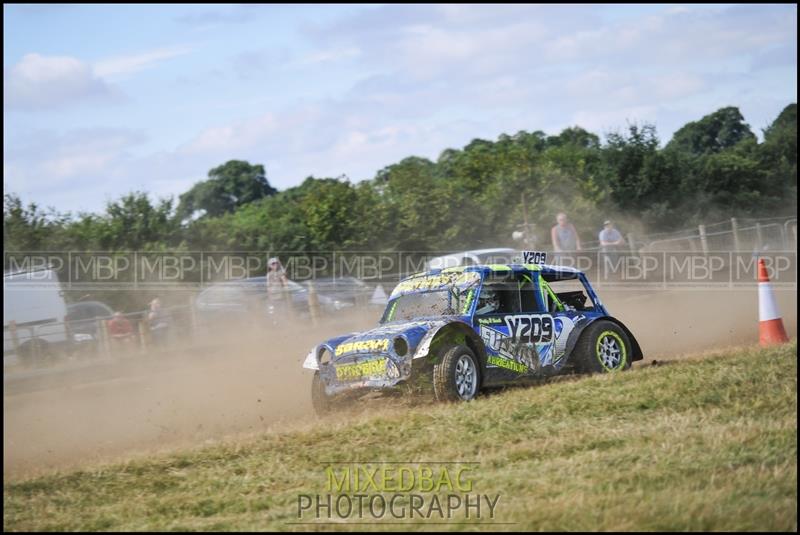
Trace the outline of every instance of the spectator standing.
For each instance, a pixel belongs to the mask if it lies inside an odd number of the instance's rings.
[[[277,257],[273,257],[268,260],[268,270],[266,279],[267,291],[270,296],[281,294],[288,285],[288,280],[285,273],[285,270]]]
[[[291,295],[288,294],[288,279],[284,269],[280,261],[277,257],[273,257],[268,260],[268,270],[266,278],[267,290],[267,299],[268,313],[273,324],[277,324],[279,317],[283,314],[291,311],[289,308]]]
[[[155,345],[163,343],[166,339],[169,323],[169,319],[166,313],[163,309],[159,298],[154,298],[150,303],[150,308],[147,316],[150,328],[151,337]]]
[[[615,227],[613,221],[607,219],[604,223],[604,228],[600,231],[599,236],[600,247],[602,252],[615,252],[620,250],[625,243],[625,241],[622,235]]]
[[[564,252],[569,253],[581,250],[581,243],[577,231],[572,223],[568,221],[567,215],[562,212],[556,215],[557,224],[552,227],[551,232],[551,237],[553,248],[556,253],[560,253]]]

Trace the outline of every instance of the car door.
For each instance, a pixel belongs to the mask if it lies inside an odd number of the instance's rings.
[[[473,320],[475,328],[483,340],[487,355],[484,384],[491,385],[503,384],[516,381],[536,374],[538,370],[535,345],[531,340],[531,325],[529,316],[523,309],[521,294],[524,288],[518,276],[510,270],[506,273],[485,278],[481,288]],[[487,310],[484,304],[491,295],[498,296],[498,306],[492,310]],[[532,287],[526,290],[533,295]],[[536,327],[537,334],[541,327]]]
[[[550,273],[542,276],[539,285],[544,306],[554,317],[554,327],[553,331],[554,341],[552,358],[547,362],[558,370],[565,364],[570,336],[573,332],[579,332],[585,324],[602,313],[598,308],[584,281],[578,275],[567,273]]]

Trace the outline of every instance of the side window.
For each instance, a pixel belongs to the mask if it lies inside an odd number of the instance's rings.
[[[514,314],[520,312],[521,308],[520,303],[520,293],[516,281],[504,281],[502,282],[484,282],[479,295],[477,307],[475,313],[476,315],[497,314]]]
[[[561,309],[569,311],[586,311],[595,309],[595,303],[588,297],[588,293],[580,280],[576,278],[569,279],[553,280],[546,283],[550,290],[549,301],[557,301],[557,306]]]
[[[534,283],[533,276],[525,274],[520,274],[518,278],[518,285],[520,290],[521,306],[520,311],[530,313],[543,311],[536,298],[536,287]]]

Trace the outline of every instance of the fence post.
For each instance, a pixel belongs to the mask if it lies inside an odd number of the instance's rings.
[[[738,230],[738,223],[736,218],[731,218],[732,235],[733,239],[733,245],[734,251],[740,251],[740,246]]]
[[[308,281],[308,299],[309,311],[313,325],[316,325],[318,323],[319,315],[319,302],[316,290],[314,286],[313,281]]]
[[[32,352],[35,362],[39,362],[42,356],[41,351],[42,349],[40,341],[36,336],[36,326],[34,326],[29,328],[30,337],[30,341],[32,346]]]
[[[630,249],[631,254],[635,255],[637,252],[635,244],[635,238],[633,233],[628,233],[627,235],[627,239],[628,245]]]
[[[195,299],[194,296],[189,296],[189,304],[188,302],[189,310],[189,316],[191,332],[193,337],[197,329],[197,323],[196,312],[194,304]]]
[[[102,318],[96,319],[96,324],[100,347],[103,355],[106,357],[111,357],[111,352],[110,341],[106,322]]]
[[[9,323],[9,327],[12,344],[13,351],[15,355],[19,358],[19,340],[16,321],[12,319]]]
[[[708,246],[706,232],[706,226],[702,224],[698,226],[702,251],[704,255],[708,255]]]
[[[762,249],[763,245],[763,237],[761,225],[758,221],[755,225],[756,229],[756,249],[760,251]]]
[[[283,297],[285,301],[286,311],[288,317],[293,319],[295,316],[294,301],[291,288],[287,285],[283,285],[282,288]]]
[[[138,322],[138,328],[140,341],[140,345],[142,353],[147,353],[149,346],[149,321],[146,315]]]

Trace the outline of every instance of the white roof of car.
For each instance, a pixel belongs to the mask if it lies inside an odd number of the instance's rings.
[[[471,256],[475,257],[496,254],[511,254],[516,253],[516,250],[511,248],[489,248],[485,249],[469,250],[436,257],[429,259],[427,263],[427,268],[431,269],[449,267],[454,267],[460,265],[463,258]]]

